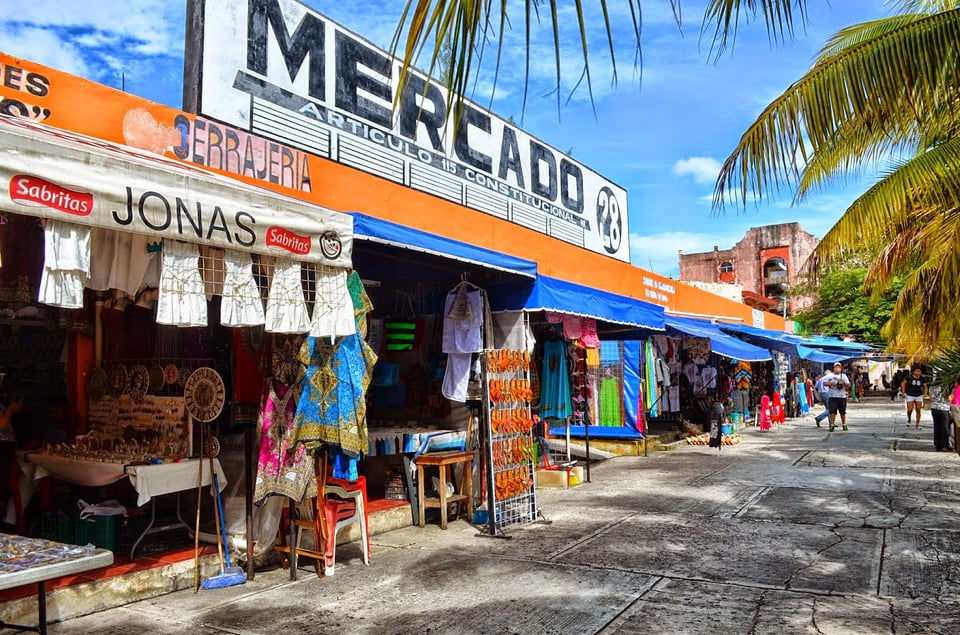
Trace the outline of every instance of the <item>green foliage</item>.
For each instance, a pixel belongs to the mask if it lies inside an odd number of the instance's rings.
[[[899,290],[902,284],[898,283],[874,301],[864,289],[864,283],[868,271],[866,267],[854,267],[845,269],[836,269],[821,276],[817,288],[818,298],[811,307],[795,315],[794,319],[800,323],[804,332],[814,332],[828,334],[854,334],[869,342],[882,343],[881,330],[892,314]]]
[[[945,394],[950,394],[957,383],[960,383],[960,348],[954,348],[940,351],[931,361],[929,365],[935,379],[936,385],[940,386]]]

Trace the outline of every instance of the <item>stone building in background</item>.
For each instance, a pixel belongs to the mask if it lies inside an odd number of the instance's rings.
[[[721,250],[715,245],[712,252],[686,254],[679,252],[679,279],[690,284],[733,285],[740,288],[741,301],[758,309],[789,316],[809,306],[815,299],[811,296],[793,296],[790,291],[799,281],[800,269],[819,242],[818,238],[807,232],[796,222],[750,228],[738,243],[730,249]]]

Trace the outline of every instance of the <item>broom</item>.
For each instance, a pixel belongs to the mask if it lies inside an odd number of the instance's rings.
[[[217,531],[218,548],[221,558],[220,564],[221,570],[219,574],[206,579],[201,585],[201,589],[215,589],[244,584],[246,580],[246,575],[242,568],[231,566],[229,547],[224,548],[226,541],[226,531],[222,508],[218,476],[213,469],[211,457],[211,470],[216,501]],[[226,565],[224,568],[224,553],[225,552]]]

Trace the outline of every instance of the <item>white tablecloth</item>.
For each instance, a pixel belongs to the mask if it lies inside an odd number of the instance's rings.
[[[118,463],[102,463],[34,452],[24,454],[25,463],[35,465],[34,479],[52,476],[64,481],[80,485],[93,487],[107,485],[128,477],[138,494],[137,506],[144,506],[152,497],[196,488],[199,472],[198,459],[190,459],[175,463],[124,466]],[[221,492],[228,483],[218,459],[212,459]],[[212,483],[209,459],[203,459],[202,486]]]
[[[138,506],[144,506],[152,497],[197,488],[198,482],[198,459],[191,459],[176,463],[168,463],[152,465],[127,466],[126,472],[138,494]],[[214,472],[216,473],[220,490],[226,486],[227,480],[218,459],[213,459]],[[203,459],[203,468],[202,485],[208,485],[212,482],[210,470],[210,459]]]

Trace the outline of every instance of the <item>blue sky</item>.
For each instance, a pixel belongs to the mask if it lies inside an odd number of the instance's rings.
[[[511,28],[504,37],[505,51],[492,101],[491,72],[481,68],[473,100],[518,123],[526,130],[627,189],[629,200],[632,264],[668,277],[678,277],[678,249],[688,253],[731,248],[751,226],[797,221],[818,238],[830,228],[865,184],[855,183],[813,195],[800,206],[791,206],[792,191],[783,191],[777,199],[717,216],[711,209],[713,185],[720,165],[761,110],[805,71],[828,36],[847,25],[888,15],[889,10],[882,0],[811,0],[809,24],[790,41],[772,46],[762,24],[741,24],[735,45],[714,62],[709,55],[709,41],[701,42],[699,28],[706,0],[681,0],[683,30],[678,27],[667,0],[643,0],[642,67],[636,68],[626,1],[609,0],[615,37],[626,45],[616,49],[618,83],[612,86],[612,69],[601,22],[593,15],[588,23],[594,100],[592,107],[585,86],[572,91],[581,73],[578,39],[572,19],[562,20],[561,106],[557,107],[552,37],[545,24],[533,29],[531,80],[526,107],[522,110],[524,55],[522,6],[512,0]],[[0,50],[176,107],[181,107],[185,11],[186,0],[99,0],[95,2],[32,0],[0,15]],[[308,0],[304,3],[386,49],[403,10],[404,0]]]

